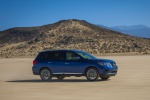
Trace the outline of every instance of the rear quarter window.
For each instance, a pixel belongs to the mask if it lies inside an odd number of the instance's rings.
[[[46,52],[47,53],[43,52],[41,53],[39,53],[36,59],[41,60],[47,60],[50,54]]]

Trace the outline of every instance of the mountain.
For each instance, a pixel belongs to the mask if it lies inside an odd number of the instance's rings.
[[[116,26],[108,28],[109,29],[110,29],[120,32],[134,36],[148,38],[150,38],[150,27],[148,27],[144,25],[135,25],[131,26]]]
[[[97,24],[97,26],[104,28],[110,29],[110,27],[103,25]]]
[[[135,52],[144,53],[146,54],[150,52],[150,39],[147,39],[135,37],[124,34],[111,30],[88,23],[87,21],[74,19],[69,19],[71,20],[62,20],[58,22],[51,24],[35,27],[21,27],[13,28],[3,31],[0,32],[0,57],[21,56],[33,56],[37,55],[39,51],[45,50],[50,49],[48,50],[59,49],[78,49],[83,50],[89,52],[93,54],[110,53],[116,53]]]

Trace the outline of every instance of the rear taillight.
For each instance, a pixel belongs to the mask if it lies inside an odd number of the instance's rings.
[[[34,65],[39,61],[35,60],[33,61],[33,65]]]

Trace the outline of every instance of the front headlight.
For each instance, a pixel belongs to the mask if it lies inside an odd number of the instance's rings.
[[[99,62],[97,63],[101,66],[107,66],[112,67],[111,63],[105,62]]]

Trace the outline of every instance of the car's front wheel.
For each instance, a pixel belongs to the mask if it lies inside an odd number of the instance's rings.
[[[52,75],[50,70],[47,68],[45,68],[41,70],[40,75],[40,76],[43,81],[48,81],[52,79]]]
[[[92,81],[94,81],[98,79],[99,78],[99,74],[96,68],[89,68],[88,70],[87,68],[86,75],[87,80]]]

